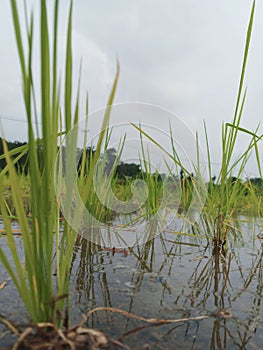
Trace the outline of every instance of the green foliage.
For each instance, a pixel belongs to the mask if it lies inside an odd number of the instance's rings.
[[[19,173],[27,173],[28,171],[28,160],[27,143],[18,141],[12,142],[7,142],[6,140],[7,147],[12,158],[16,169]],[[6,161],[4,153],[3,142],[2,138],[0,136],[0,169],[1,171],[5,169],[7,164]]]
[[[16,144],[14,149],[5,140],[1,140],[0,159],[0,207],[11,259],[0,249],[0,259],[10,275],[24,303],[33,322],[53,322],[61,326],[68,296],[69,280],[69,271],[76,234],[65,221],[62,230],[60,224],[60,211],[55,198],[54,176],[58,145],[62,144],[61,137],[72,129],[78,122],[80,77],[75,101],[73,104],[72,49],[72,0],[68,14],[65,62],[64,66],[65,82],[63,101],[65,109],[61,108],[61,87],[59,83],[57,55],[59,0],[54,1],[53,30],[50,34],[45,0],[40,0],[40,53],[41,131],[34,132],[33,119],[35,115],[35,85],[37,81],[33,76],[32,61],[34,29],[34,17],[32,13],[28,22],[26,42],[23,42],[21,35],[22,30],[16,0],[10,0],[16,41],[22,75],[24,104],[26,110],[28,129],[28,144]],[[189,211],[193,206],[193,202],[201,201],[198,196],[202,190],[197,183],[200,171],[198,163],[195,169],[197,174],[192,174],[184,167],[175,147],[171,130],[171,154],[139,126],[132,124],[140,133],[142,158],[141,164],[125,164],[120,160],[126,138],[120,140],[118,151],[108,148],[111,133],[108,130],[110,115],[119,76],[119,64],[106,108],[96,149],[87,148],[85,137],[83,147],[84,151],[78,165],[77,185],[83,201],[91,214],[100,221],[112,220],[116,212],[107,208],[112,199],[109,194],[109,187],[120,201],[128,201],[132,198],[131,183],[133,179],[142,179],[147,183],[148,195],[144,208],[140,208],[141,217],[152,217],[159,211],[164,194],[164,185],[168,184],[170,189],[180,186],[180,196],[179,200],[171,191],[171,203],[177,200],[179,205],[178,214]],[[205,126],[209,175],[208,192],[203,213],[204,223],[212,231],[217,242],[226,238],[233,218],[241,210],[254,210],[262,216],[262,178],[252,180],[242,181],[242,173],[253,149],[257,157],[260,174],[261,170],[257,142],[263,138],[241,127],[241,120],[246,94],[243,87],[254,16],[255,1],[253,2],[247,34],[243,63],[233,121],[222,125],[222,156],[220,173],[217,179],[213,179],[211,158],[207,131]],[[173,160],[175,167],[181,170],[181,178],[177,178],[167,165],[168,175],[163,179],[158,171],[151,168],[151,161],[148,150],[144,148],[142,140],[143,135]],[[24,253],[23,260],[20,260],[12,232],[12,219],[14,214],[21,230]],[[232,159],[239,132],[245,132],[251,136],[251,140],[243,153],[236,159]],[[101,192],[106,194],[102,202],[95,191],[94,178],[96,172]],[[76,140],[73,139],[72,147],[77,151]],[[68,159],[69,165],[75,167],[74,160]],[[61,131],[61,125],[65,125],[65,130]],[[25,204],[25,192],[28,203]],[[101,165],[96,168],[99,160]]]
[[[241,121],[247,90],[243,88],[248,56],[254,18],[255,0],[252,6],[249,23],[247,31],[244,54],[238,91],[234,115],[232,123],[224,123],[222,126],[222,155],[220,172],[215,185],[213,185],[211,169],[211,162],[208,137],[206,126],[204,126],[206,138],[208,166],[210,185],[204,216],[205,221],[210,225],[214,232],[215,238],[218,242],[226,239],[227,233],[229,229],[232,218],[237,214],[240,204],[245,193],[245,188],[241,183],[241,178],[252,150],[256,143],[253,136],[248,145],[241,155],[237,159],[233,159],[233,155],[239,132]],[[236,174],[236,179],[233,178],[233,174]]]
[[[27,41],[23,43],[21,35],[21,26],[16,1],[12,0],[11,4],[15,34],[23,81],[23,94],[28,126],[28,142],[27,149],[29,165],[29,175],[31,218],[29,224],[26,211],[23,202],[23,192],[5,141],[3,142],[5,158],[7,163],[7,169],[10,180],[11,192],[18,223],[21,229],[24,251],[24,261],[19,260],[11,229],[11,221],[8,215],[2,193],[1,200],[1,211],[3,216],[4,226],[7,232],[7,240],[15,266],[14,270],[1,249],[0,258],[10,274],[26,306],[32,321],[36,322],[43,321],[50,321],[61,324],[65,298],[68,292],[68,274],[70,263],[70,258],[75,236],[65,224],[62,243],[60,251],[58,248],[60,236],[59,213],[54,194],[54,167],[57,151],[57,146],[59,131],[59,86],[57,85],[56,60],[57,44],[58,0],[54,4],[53,61],[50,49],[50,36],[48,26],[47,10],[45,1],[40,1],[40,64],[41,78],[40,82],[41,100],[41,139],[37,141],[35,137],[32,118],[33,114],[32,107],[34,103],[35,83],[32,71],[32,61],[34,26],[34,15],[30,16],[29,26],[27,30]],[[67,46],[66,76],[72,76],[72,69],[67,63],[72,47]],[[72,127],[72,121],[68,116],[67,120],[66,133]],[[70,7],[68,27],[71,28],[71,16],[72,10]],[[56,283],[54,286],[54,270],[56,270]],[[71,101],[67,101],[68,109],[71,109]],[[67,41],[69,41],[71,33],[69,32]],[[3,181],[3,172],[1,172],[1,181]],[[39,149],[42,154],[39,158]],[[56,248],[54,252],[54,240]]]
[[[53,31],[50,35],[46,4],[45,0],[40,0],[40,60],[39,65],[41,74],[40,85],[41,96],[40,100],[41,108],[41,139],[36,139],[32,121],[36,79],[33,76],[32,61],[34,26],[34,17],[31,13],[29,24],[27,28],[27,39],[24,44],[21,35],[22,30],[16,0],[11,0],[11,6],[16,40],[22,74],[24,102],[27,116],[28,134],[28,145],[22,145],[14,150],[8,150],[8,144],[3,140],[3,169],[0,174],[1,193],[0,202],[6,237],[14,267],[0,247],[0,259],[13,280],[33,322],[53,322],[61,326],[65,301],[68,297],[69,275],[73,245],[75,240],[75,234],[65,222],[63,226],[63,232],[61,232],[59,209],[56,202],[54,184],[54,168],[57,155],[59,137],[70,130],[78,121],[78,107],[79,91],[78,89],[73,116],[72,109],[72,51],[71,47],[72,19],[72,1],[69,8],[65,67],[65,80],[64,113],[65,130],[61,132],[58,125],[62,125],[60,105],[60,87],[58,83],[57,68],[57,32],[59,9],[59,0],[54,1]],[[10,180],[8,189],[22,236],[24,252],[24,260],[19,259],[11,228],[11,212],[6,199],[5,187],[7,179]],[[24,203],[24,192],[20,179],[23,174],[19,176],[15,168],[26,154],[29,165],[28,169],[29,173],[27,179],[30,190],[30,221]],[[114,93],[110,96],[112,102]]]
[[[257,201],[258,205],[261,206],[256,195],[253,187],[243,184],[241,178],[251,152],[255,149],[260,175],[261,171],[257,143],[263,137],[251,132],[241,127],[241,120],[247,91],[243,88],[248,56],[254,18],[255,4],[254,0],[252,6],[247,33],[242,67],[233,121],[222,125],[222,155],[220,172],[215,184],[212,172],[212,163],[206,126],[204,125],[207,149],[208,172],[209,176],[207,197],[203,212],[203,218],[205,227],[210,231],[214,232],[214,237],[218,242],[226,239],[227,233],[231,225],[231,221],[242,207],[243,198],[250,198]],[[135,129],[147,138],[165,154],[173,160],[175,167],[181,168],[181,188],[182,192],[179,212],[186,212],[192,205],[193,193],[198,202],[198,192],[200,195],[200,201],[202,189],[194,179],[200,177],[201,171],[199,165],[199,160],[194,167],[196,172],[195,177],[183,165],[183,163],[178,154],[173,139],[173,134],[172,129],[170,129],[172,152],[170,153],[140,127],[132,123]],[[251,136],[251,140],[242,154],[235,160],[233,156],[238,137],[240,132],[245,132]],[[149,184],[151,207],[155,209],[157,201],[154,192],[150,189],[155,188],[152,177],[145,180]],[[198,141],[197,143],[197,158],[199,159]],[[232,176],[236,173],[236,179]],[[150,173],[149,169],[146,173]]]

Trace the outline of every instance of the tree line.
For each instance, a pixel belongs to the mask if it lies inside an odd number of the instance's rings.
[[[120,180],[124,180],[128,178],[133,179],[138,178],[142,178],[144,173],[139,164],[133,163],[127,163],[120,160],[118,162],[118,157],[116,149],[112,148],[108,148],[104,153],[105,159],[105,171],[108,175],[114,166],[114,175],[118,177]],[[29,170],[28,152],[25,152],[17,161],[15,164],[15,167],[18,173],[22,173],[27,174]],[[9,151],[10,151],[23,146],[26,148],[27,144],[26,142],[14,141],[5,141],[7,145]],[[95,151],[94,147],[87,147],[85,156],[86,160],[85,165],[85,170],[87,173],[90,160],[94,155]],[[0,171],[6,167],[6,160],[4,156],[3,140],[0,136]],[[263,187],[263,179],[259,177],[255,177],[253,178],[249,178],[244,182],[249,182],[256,187],[261,188]],[[43,156],[43,148],[40,142],[37,146],[37,153],[39,160],[39,164],[41,168]],[[78,157],[79,159],[77,166],[77,171],[79,171],[81,166],[84,153],[82,149],[78,149],[79,155]],[[189,180],[182,170],[180,172],[180,176],[175,176],[180,182],[184,181]],[[233,184],[238,181],[241,185],[245,184],[241,180],[233,176],[228,180]],[[215,185],[215,181],[216,177],[214,176],[211,180],[210,185]],[[163,176],[160,173],[157,178],[161,181]],[[193,173],[190,177],[194,178]],[[17,155],[13,156],[14,159]]]
[[[105,153],[106,157],[105,168],[105,172],[108,173],[112,169],[113,165],[115,170],[115,175],[122,179],[131,178],[135,178],[140,177],[142,172],[139,164],[131,163],[126,163],[120,160],[114,167],[117,157],[117,151],[113,148],[108,148]],[[18,173],[22,173],[27,174],[29,170],[28,152],[26,151],[22,157],[15,162],[15,167]],[[27,146],[27,142],[13,141],[5,141],[7,145],[8,150],[11,151],[15,149],[23,146]],[[0,136],[0,171],[6,167],[6,160],[4,154],[3,140]],[[88,171],[88,165],[92,156],[94,155],[95,151],[93,147],[86,147],[86,155],[85,170]],[[41,167],[43,156],[43,148],[41,144],[37,144],[37,153],[40,167]],[[78,172],[82,163],[83,155],[83,150],[78,149],[79,154],[78,158],[80,158],[76,167]],[[16,158],[17,154],[11,158]]]

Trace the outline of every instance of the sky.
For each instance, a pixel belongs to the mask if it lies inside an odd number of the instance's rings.
[[[210,142],[210,149],[215,166],[220,163],[221,127],[223,122],[230,122],[233,116],[238,87],[247,28],[252,1],[228,0],[213,1],[209,0],[136,0],[132,1],[118,0],[105,1],[75,0],[73,4],[73,32],[74,76],[76,85],[80,60],[82,59],[82,98],[88,91],[90,115],[106,105],[116,70],[116,60],[120,61],[120,76],[115,103],[135,102],[155,105],[171,112],[171,119],[180,120],[194,133],[198,131],[200,144],[205,149],[205,143],[203,123],[205,121]],[[2,0],[0,6],[0,55],[1,59],[0,72],[0,110],[1,122],[5,136],[9,139],[17,140],[26,139],[26,129],[25,116],[22,98],[22,85],[11,17],[10,4],[8,0]],[[255,130],[261,121],[263,113],[263,76],[262,72],[263,52],[263,1],[257,1],[254,24],[245,84],[249,88],[241,124],[245,128]],[[59,52],[60,66],[63,67],[64,61],[66,19],[69,1],[63,0],[61,4],[59,38],[60,51]],[[28,8],[34,8],[36,30],[38,25],[38,1],[27,1]],[[34,54],[35,64],[35,74],[38,78],[39,45],[36,37]],[[235,151],[236,157],[248,142],[248,137],[242,136]],[[248,170],[248,175],[257,176],[257,170],[253,156]],[[161,116],[159,120],[153,121],[154,126],[161,128],[165,125]],[[23,16],[23,0],[18,0],[21,19]],[[114,122],[124,122],[116,114]],[[52,0],[47,0],[49,11],[52,7]],[[85,115],[84,100],[80,112]]]

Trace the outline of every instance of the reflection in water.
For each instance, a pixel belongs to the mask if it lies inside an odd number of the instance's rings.
[[[217,251],[202,238],[192,235],[184,236],[166,232],[142,246],[138,246],[129,250],[129,254],[123,254],[123,251],[113,251],[91,243],[84,239],[79,239],[76,246],[72,270],[73,307],[72,314],[73,319],[79,317],[79,310],[83,314],[95,307],[103,306],[121,308],[126,311],[146,318],[175,319],[209,315],[209,320],[186,322],[167,325],[146,325],[139,321],[108,312],[102,311],[92,314],[88,322],[89,326],[102,328],[111,335],[118,336],[135,349],[141,349],[147,343],[149,349],[173,349],[177,348],[194,349],[255,349],[261,344],[263,336],[261,319],[263,315],[261,303],[263,285],[262,274],[262,249],[256,233],[246,232],[243,224],[242,239],[235,239]]]
[[[263,311],[261,302],[263,295],[263,279],[262,264],[263,248],[258,237],[259,230],[250,223],[243,222],[233,234],[226,244],[217,250],[207,240],[204,236],[191,234],[181,235],[174,231],[167,231],[144,245],[130,248],[125,255],[124,248],[114,250],[104,246],[102,241],[97,245],[79,237],[76,242],[71,269],[71,323],[79,322],[88,311],[96,307],[115,307],[146,318],[171,319],[192,318],[207,315],[208,319],[170,324],[146,324],[141,321],[110,312],[100,311],[92,314],[87,322],[88,326],[102,329],[112,337],[119,338],[133,349],[141,349],[148,344],[148,349],[244,349],[249,350],[262,348],[263,332]],[[10,313],[6,306],[10,299],[9,305],[15,305],[16,314],[19,308],[17,294],[12,291],[12,284],[8,283],[1,292],[0,307],[1,313],[12,320],[14,312]],[[152,235],[158,228],[155,222],[149,229]],[[5,249],[5,240],[0,236],[0,245]],[[7,276],[2,271],[0,265],[0,276]],[[21,243],[19,237],[16,237],[17,244]]]

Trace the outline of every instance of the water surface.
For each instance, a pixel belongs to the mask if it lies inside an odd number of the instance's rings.
[[[207,315],[208,319],[187,321],[163,325],[149,325],[142,321],[107,311],[99,311],[91,315],[86,324],[90,327],[99,328],[115,339],[120,339],[134,349],[262,349],[263,333],[263,311],[261,302],[263,290],[262,257],[263,252],[261,242],[257,237],[260,229],[259,225],[251,220],[247,222],[241,217],[237,238],[231,235],[225,251],[214,254],[212,243],[203,237],[182,236],[168,231],[144,245],[133,249],[128,255],[123,252],[114,253],[83,239],[78,240],[75,247],[71,272],[70,294],[71,304],[71,323],[76,323],[82,320],[84,314],[94,307],[111,307],[118,308],[145,318],[171,319],[194,318]],[[27,320],[26,313],[6,272],[0,266],[0,282],[7,279],[8,283],[0,292],[0,314],[13,321],[19,319],[21,323]],[[0,346],[11,342],[10,336],[5,336],[0,342]],[[1,248],[7,249],[4,235],[0,239]],[[17,235],[16,240],[17,245],[21,246],[21,239]],[[0,334],[6,329],[0,324]]]

